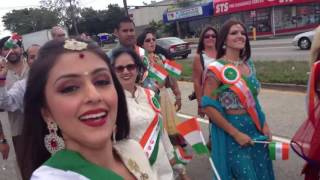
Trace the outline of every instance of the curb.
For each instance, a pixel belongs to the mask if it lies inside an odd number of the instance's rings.
[[[302,92],[306,92],[307,90],[307,86],[305,85],[290,84],[276,83],[261,83],[262,88],[278,90],[291,91]]]
[[[301,92],[305,93],[307,90],[307,86],[305,85],[290,84],[278,83],[263,83],[262,81],[261,86],[262,88],[276,90],[290,91]],[[179,81],[183,82],[192,83],[191,78],[183,77],[181,77]]]

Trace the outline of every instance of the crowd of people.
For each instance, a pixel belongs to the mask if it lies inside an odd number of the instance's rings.
[[[0,40],[1,53],[0,72],[0,109],[8,112],[14,148],[16,153],[17,163],[23,179],[113,179],[139,179],[143,180],[152,179],[170,180],[177,179],[185,180],[190,179],[185,166],[177,161],[176,148],[185,148],[186,142],[176,129],[178,120],[175,113],[181,109],[181,92],[176,78],[168,74],[163,81],[150,75],[155,66],[164,67],[165,62],[171,58],[164,52],[160,52],[155,43],[156,33],[148,29],[136,37],[134,22],[128,17],[124,17],[118,23],[114,31],[119,40],[115,48],[106,53],[98,45],[85,35],[68,39],[63,28],[56,26],[51,29],[52,40],[41,46],[34,44],[26,50],[26,57],[23,53],[22,43],[19,39],[13,46],[7,46],[8,41],[14,38],[9,36]],[[207,116],[210,123],[210,136],[208,144],[213,162],[221,179],[226,180],[238,179],[271,180],[275,178],[268,147],[255,141],[271,141],[272,136],[262,108],[258,99],[260,88],[251,54],[251,49],[247,31],[242,22],[232,19],[225,22],[219,32],[211,26],[205,27],[202,32],[192,66],[193,74],[194,94],[198,107],[198,116],[203,117]],[[320,143],[310,143],[313,155],[308,156],[308,162],[303,171],[308,179],[319,179],[320,165]],[[320,113],[318,109],[320,79],[318,74],[310,73],[310,89],[316,92],[312,99],[316,105],[309,110],[319,122]],[[320,56],[320,29],[318,29],[312,49],[312,68],[320,67],[318,60]],[[9,148],[7,138],[0,127],[0,151],[4,159],[8,158]],[[316,138],[320,130],[320,126],[312,132]],[[168,88],[170,88],[174,96],[174,102],[172,102]],[[315,70],[311,72],[320,73]]]

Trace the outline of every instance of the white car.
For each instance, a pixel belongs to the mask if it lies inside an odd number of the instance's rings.
[[[301,33],[295,36],[292,42],[294,46],[298,46],[300,49],[305,50],[310,49],[312,42],[315,31],[313,30],[314,31],[310,31],[302,33]]]

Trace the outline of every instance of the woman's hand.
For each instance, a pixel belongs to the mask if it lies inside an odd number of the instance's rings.
[[[271,141],[272,140],[272,136],[271,132],[267,123],[265,123],[262,130],[263,134],[268,137],[268,140]]]
[[[3,160],[6,160],[8,158],[9,154],[10,147],[9,146],[7,143],[3,143],[5,144],[0,144],[0,151],[2,155]]]
[[[233,136],[233,137],[238,144],[240,144],[240,146],[245,146],[252,145],[253,143],[251,138],[246,134],[239,131]]]
[[[204,118],[205,114],[203,109],[200,107],[198,107],[198,115],[202,118]]]
[[[5,60],[0,58],[0,77],[6,77],[8,68],[7,69],[7,65]]]
[[[181,108],[182,104],[181,101],[181,97],[176,97],[176,98],[175,105],[174,103],[177,113]]]

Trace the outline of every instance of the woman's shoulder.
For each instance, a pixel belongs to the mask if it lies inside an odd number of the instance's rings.
[[[34,171],[30,179],[33,180],[58,180],[56,179],[63,180],[71,180],[69,179],[76,180],[89,180],[88,178],[82,175],[72,171],[67,171],[59,169],[44,165],[43,165]]]
[[[125,165],[129,170],[129,171],[137,177],[146,176],[144,177],[148,176],[148,179],[157,179],[157,173],[153,171],[145,153],[144,152],[142,147],[137,141],[130,139],[126,139],[118,142],[114,145],[115,150],[117,151],[120,157]]]

